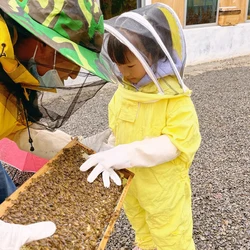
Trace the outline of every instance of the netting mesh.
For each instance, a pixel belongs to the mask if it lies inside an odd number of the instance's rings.
[[[20,123],[26,126],[29,121],[40,124],[41,129],[47,128],[53,130],[62,126],[76,110],[78,110],[87,101],[94,97],[97,93],[107,82],[83,69],[82,69],[73,73],[72,68],[60,67],[60,59],[58,66],[54,60],[54,72],[55,71],[59,71],[65,73],[66,76],[77,75],[77,78],[73,80],[68,79],[62,83],[60,88],[54,80],[50,81],[44,86],[40,82],[40,87],[28,80],[39,80],[32,72],[30,67],[45,67],[49,72],[53,68],[50,62],[51,58],[48,58],[48,64],[42,64],[38,62],[36,57],[34,60],[22,61],[18,58],[7,58],[5,51],[6,47],[15,45],[18,37],[24,39],[32,37],[32,34],[6,14],[0,9],[0,14],[4,19],[8,28],[10,37],[13,44],[3,44],[4,40],[0,45],[1,49],[0,53],[0,57],[10,59],[19,63],[16,68],[23,67],[28,72],[27,76],[32,78],[25,79],[26,83],[15,80],[3,66],[3,62],[0,63],[0,93],[3,98],[0,99],[1,103],[6,109],[2,111],[4,115],[6,110]],[[96,63],[101,64],[100,68],[103,68],[103,72],[105,71],[105,67],[101,60]],[[55,52],[54,59],[60,57],[59,52]],[[2,119],[6,120],[5,114]]]
[[[117,81],[125,84],[129,84],[137,90],[141,87],[151,82],[155,84],[159,93],[163,94],[165,85],[172,88],[164,78],[170,76],[176,78],[182,89],[178,87],[173,90],[177,93],[188,90],[182,79],[185,65],[186,55],[185,39],[181,25],[175,13],[166,5],[160,3],[156,3],[139,9],[124,13],[111,19],[105,21],[105,33],[102,53],[113,72]],[[118,65],[132,64],[126,57],[127,53],[127,48],[139,60],[147,74],[142,78],[136,80],[134,76],[125,75],[118,69]],[[160,81],[165,81],[165,84],[161,85]]]
[[[146,71],[146,75],[138,81],[134,82],[131,80],[132,85],[138,88],[153,81],[160,93],[164,93],[163,87],[170,84],[164,80],[165,85],[159,83],[159,79],[164,79],[164,77],[170,75],[177,78],[180,86],[185,90],[185,86],[182,79],[186,56],[185,49],[185,44],[183,32],[177,18],[171,10],[165,5],[158,3],[146,7],[125,13],[117,17],[105,21],[105,34],[103,48],[99,58],[96,62],[103,71],[108,73],[106,77],[110,82],[121,83],[126,80],[127,81],[118,69],[116,63],[113,59],[119,57],[122,52],[118,50],[111,53],[107,51],[107,45],[111,37],[115,37],[123,44],[129,48],[140,61]],[[9,88],[9,93],[13,94],[22,105],[18,105],[21,111],[23,105],[29,121],[36,122],[48,128],[53,129],[61,127],[77,109],[79,109],[87,101],[94,97],[99,90],[108,82],[82,69],[78,75],[76,81],[65,81],[61,88],[53,82],[48,84],[45,90],[56,90],[56,93],[45,91],[38,92],[38,98],[33,90],[23,88],[19,84],[14,83],[0,72],[0,81]],[[56,70],[68,72],[69,74],[69,69],[56,68]],[[28,92],[30,99],[26,100],[24,91]],[[26,68],[29,62],[21,62]],[[175,92],[178,93],[183,91],[178,88]],[[52,65],[46,65],[51,68]],[[47,66],[36,64],[39,66]]]
[[[83,77],[81,77],[83,82],[75,85],[71,84],[65,87],[57,88],[57,93],[41,92],[38,101],[38,106],[40,111],[43,115],[42,119],[37,123],[42,124],[46,124],[47,128],[53,129],[61,127],[70,117],[73,113],[84,105],[86,101],[87,101],[94,97],[98,92],[107,82],[107,81],[98,78],[88,73]]]
[[[55,92],[37,91],[26,89],[29,98],[28,101],[24,93],[24,90],[20,84],[13,82],[0,65],[0,87],[1,95],[6,96],[1,101],[5,108],[7,110],[14,116],[16,116],[16,120],[26,125],[26,120],[36,123],[42,126],[37,126],[37,130],[39,127],[42,129],[46,128],[52,130],[61,127],[69,119],[71,115],[85,104],[85,102],[94,97],[98,92],[107,82],[83,70],[79,71],[78,77],[74,80],[68,79],[65,83],[63,87],[57,88]],[[13,110],[13,104],[15,108]]]

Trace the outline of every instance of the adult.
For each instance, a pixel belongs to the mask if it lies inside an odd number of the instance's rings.
[[[86,6],[84,1],[76,2],[72,0],[58,1],[48,1],[42,4],[39,0],[17,1],[0,1],[0,26],[1,32],[0,45],[0,139],[8,138],[16,142],[20,149],[28,151],[32,149],[34,154],[44,158],[50,159],[71,140],[71,136],[59,130],[52,132],[33,124],[43,117],[37,105],[38,91],[53,91],[53,87],[63,86],[63,81],[69,77],[75,78],[82,67],[99,76],[104,77],[97,65],[98,55],[101,49],[103,33],[103,17],[96,1],[90,1]],[[0,179],[1,201],[12,192],[15,187],[0,164]]]
[[[75,78],[81,67],[105,79],[96,62],[101,49],[103,33],[103,16],[95,0],[86,2],[82,0],[78,1],[69,0],[59,1],[45,1],[31,0],[27,1],[15,0],[7,0],[0,3],[0,125],[0,139],[8,138],[16,142],[20,149],[30,151],[39,156],[50,159],[71,140],[71,136],[59,130],[52,132],[34,124],[43,117],[37,105],[38,91],[54,91],[56,87],[63,86],[63,81],[69,77]],[[26,242],[50,236],[55,232],[55,225],[51,222],[45,222],[27,226],[14,225],[0,221],[0,231],[5,240],[0,240],[0,249],[18,249]],[[0,162],[0,203],[16,189]],[[42,231],[47,232],[37,237]]]

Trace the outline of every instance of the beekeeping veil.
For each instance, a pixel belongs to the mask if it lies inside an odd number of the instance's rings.
[[[92,0],[87,2],[83,0],[76,1],[72,0],[52,1],[30,0],[5,0],[0,2],[0,63],[2,75],[7,74],[3,82],[10,81],[20,87],[18,91],[23,91],[28,99],[32,91],[40,91],[50,94],[41,105],[41,110],[45,117],[49,117],[50,127],[56,128],[61,126],[68,118],[73,111],[87,100],[95,95],[98,90],[109,79],[106,71],[99,56],[102,44],[104,30],[103,23],[103,15],[96,1]],[[40,82],[27,70],[27,62],[18,61],[15,55],[13,46],[19,35],[25,35],[34,36],[47,44],[61,54],[84,69],[81,73],[80,85],[62,86],[58,92],[58,86],[53,86],[52,82],[50,86],[42,86]],[[89,76],[98,76],[91,81]],[[56,92],[60,95],[52,95],[51,92]],[[48,103],[52,104],[50,108],[46,108]]]
[[[172,75],[177,78],[182,92],[186,92],[187,88],[182,80],[186,57],[186,47],[182,27],[176,14],[169,6],[161,3],[156,3],[142,8],[127,12],[106,21],[104,25],[106,31],[102,53],[108,62],[113,71],[112,81],[122,83],[124,80],[119,71],[116,65],[109,56],[108,49],[107,45],[111,35],[116,38],[130,50],[139,60],[143,66],[147,74],[134,86],[139,87],[150,82],[154,82],[158,89],[158,93],[163,94],[164,92],[158,81],[159,78],[163,78],[168,75]],[[120,51],[111,51],[115,58],[118,58]],[[146,54],[149,52],[153,60],[149,61]],[[134,42],[138,37],[141,43]]]

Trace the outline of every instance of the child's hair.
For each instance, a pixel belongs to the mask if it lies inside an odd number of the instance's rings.
[[[148,54],[152,55],[152,65],[156,64],[160,59],[167,60],[167,58],[165,54],[156,41],[152,34],[148,31],[142,35],[142,34],[129,30],[124,27],[119,27],[119,31],[141,52],[144,56]],[[172,44],[172,38],[169,26],[165,16],[159,9],[153,9],[146,13],[145,17],[151,24],[160,37],[168,51],[171,56],[173,51]],[[117,38],[110,34],[109,37],[107,47],[107,51],[112,61],[120,64],[124,64],[128,61],[126,57],[126,52],[129,51],[129,48],[117,39]],[[144,31],[147,29],[139,25],[141,27],[138,29],[143,29]],[[156,21],[155,15],[158,19]],[[129,27],[134,26],[130,24]],[[138,23],[135,25],[138,26]]]

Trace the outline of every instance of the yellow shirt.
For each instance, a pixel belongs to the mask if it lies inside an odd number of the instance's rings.
[[[0,139],[2,139],[6,137],[12,140],[16,132],[26,128],[24,116],[24,115],[19,109],[18,110],[16,97],[15,97],[8,92],[4,85],[0,83]]]

